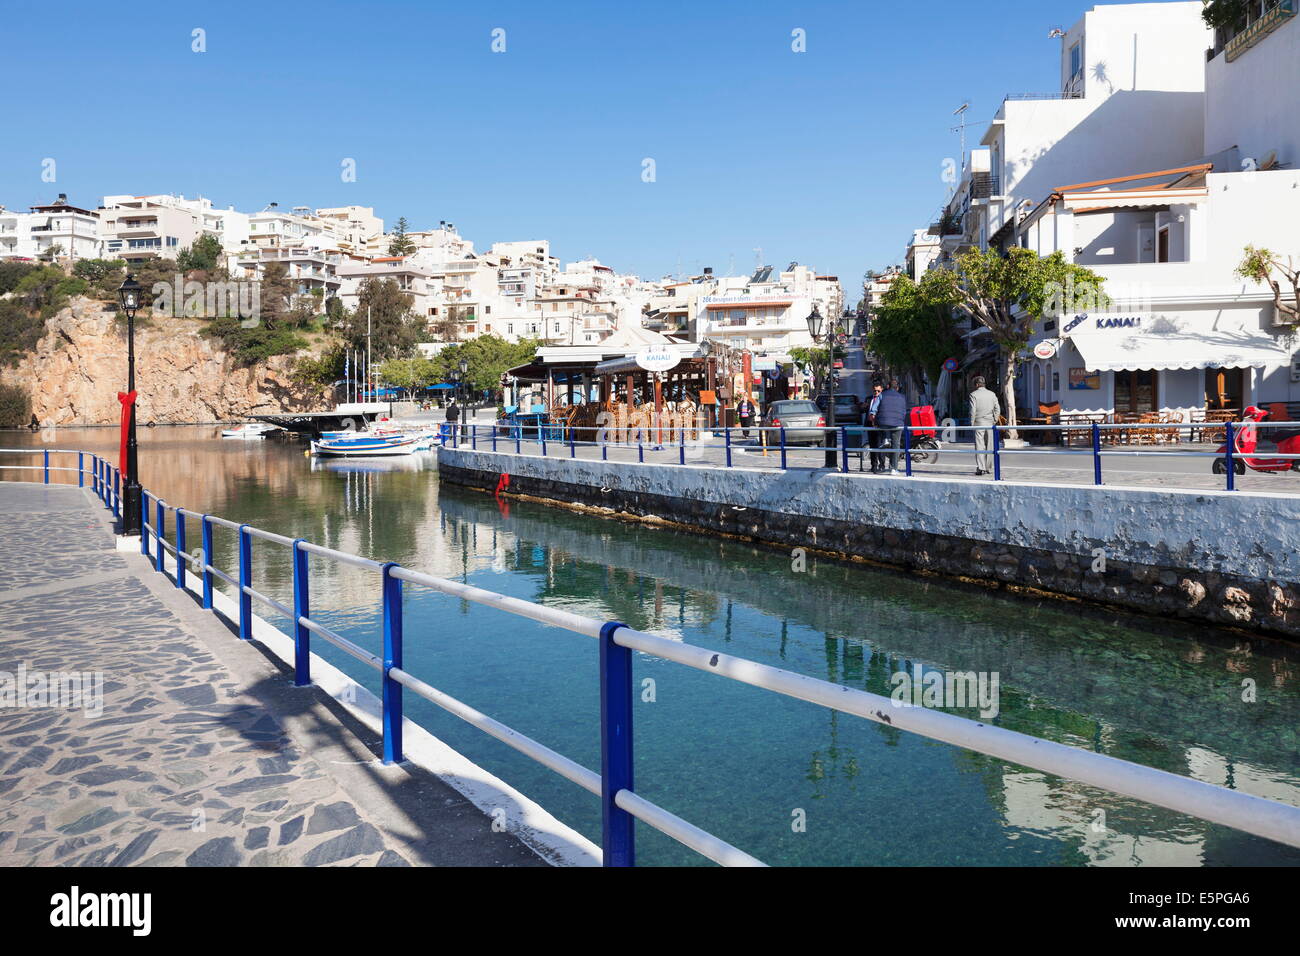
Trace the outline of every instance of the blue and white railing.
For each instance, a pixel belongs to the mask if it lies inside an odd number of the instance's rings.
[[[166,573],[165,552],[174,555],[174,585],[185,589],[187,569],[201,575],[201,606],[212,610],[214,582],[218,578],[237,590],[237,629],[242,640],[252,640],[254,600],[293,621],[295,685],[311,685],[311,637],[320,637],[382,674],[383,762],[402,761],[403,695],[408,690],[495,738],[600,798],[602,809],[602,851],[605,866],[635,865],[634,821],[640,820],[717,863],[738,866],[764,865],[754,857],[636,794],[634,781],[632,654],[640,653],[937,740],[1300,848],[1300,808],[928,708],[899,706],[889,698],[629,628],[618,621],[602,621],[418,572],[392,562],[382,562],[177,507],[146,492],[144,514],[151,517],[141,536],[141,550],[157,571]],[[441,691],[403,668],[403,598],[405,585],[417,586],[596,639],[600,661],[601,772],[597,773]],[[310,555],[369,570],[378,577],[377,597],[383,618],[383,655],[375,655],[310,617]],[[292,562],[293,607],[283,604],[253,588],[253,539],[287,548]],[[73,472],[117,515],[120,474],[108,461],[79,454],[78,468],[57,468],[49,464],[49,451],[42,466],[0,466],[43,470],[47,483],[52,472]],[[234,577],[214,565],[213,527],[229,529],[238,534],[238,570]],[[194,555],[186,551],[189,522],[198,521],[201,546]],[[166,539],[166,515],[174,515],[172,542]],[[0,449],[0,453],[34,454],[31,449]]]
[[[718,445],[685,438],[688,432],[722,437],[723,467],[734,468],[736,453],[745,451],[747,464],[755,464],[753,454],[772,455],[781,469],[800,468],[814,470],[826,467],[816,461],[790,460],[795,446],[788,433],[834,433],[839,472],[850,472],[850,458],[878,457],[912,477],[917,466],[933,464],[939,455],[987,456],[991,480],[1001,481],[1007,456],[1091,457],[1091,483],[1102,486],[1104,458],[1199,458],[1219,461],[1215,471],[1223,470],[1226,491],[1236,491],[1236,479],[1246,471],[1246,458],[1300,462],[1300,455],[1263,450],[1244,452],[1237,448],[1240,429],[1254,425],[1265,438],[1269,428],[1300,429],[1298,422],[1214,422],[1182,424],[1109,423],[1037,425],[968,425],[904,426],[895,429],[854,425],[773,427],[763,426],[713,428],[699,424],[603,428],[558,424],[541,426],[462,424],[455,428],[443,423],[438,436],[440,445],[524,454],[526,449],[544,457],[580,458],[580,449],[596,449],[608,461],[610,449],[636,450],[638,464],[646,462],[647,453],[672,452],[672,457],[651,459],[656,464],[687,464],[687,449],[714,448]],[[1222,430],[1224,452],[1189,449],[1148,450],[1141,447],[1118,447],[1115,439],[1135,431],[1168,433],[1170,445],[1207,433]],[[1007,432],[1086,434],[1089,448],[1044,446],[1006,448]],[[871,438],[898,440],[897,446],[871,446]],[[735,440],[738,431],[743,439],[751,432],[758,436],[756,445]],[[596,431],[599,437],[595,440],[577,440],[576,433]],[[989,435],[987,448],[974,445],[976,433]],[[969,434],[971,443],[953,443],[957,434]],[[810,446],[820,454],[824,444]],[[1040,462],[1028,467],[1052,467]]]

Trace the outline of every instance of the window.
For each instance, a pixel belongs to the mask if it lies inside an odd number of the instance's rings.
[[[168,247],[174,247],[178,245],[178,239],[175,237],[166,237],[166,243]]]
[[[1070,83],[1073,83],[1079,76],[1082,70],[1081,51],[1081,45],[1077,42],[1070,48],[1069,55]]]

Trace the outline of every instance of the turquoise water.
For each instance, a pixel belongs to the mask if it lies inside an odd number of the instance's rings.
[[[213,428],[151,430],[142,439],[142,475],[146,486],[175,503],[486,588],[887,695],[895,672],[926,669],[998,672],[1001,726],[1300,805],[1300,653],[1288,645],[1193,625],[1002,596],[945,582],[810,558],[806,573],[793,572],[789,557],[736,542],[600,519],[515,501],[502,508],[489,496],[439,484],[431,462],[313,464],[293,443],[215,441]],[[772,864],[1131,865],[1296,864],[1300,853],[1257,838],[638,654],[634,677],[653,680],[653,700],[638,700],[635,713],[637,792]],[[424,680],[591,768],[599,769],[597,642],[590,638],[528,622],[407,585],[406,666]],[[597,799],[409,693],[408,715],[590,837],[600,839]],[[378,590],[374,575],[313,558],[312,615],[372,651],[380,650]],[[291,598],[283,548],[255,542],[254,586],[284,602]],[[707,862],[645,826],[638,826],[638,854],[645,865]],[[374,691],[378,676],[320,639],[312,648]],[[108,450],[114,437],[106,430],[59,430],[57,445]],[[234,535],[218,530],[218,564],[234,570]],[[39,437],[5,435],[3,445],[39,444]],[[1245,679],[1258,686],[1257,702],[1241,701]]]

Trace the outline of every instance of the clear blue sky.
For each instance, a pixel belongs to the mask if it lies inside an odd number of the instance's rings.
[[[766,263],[782,266],[793,259],[840,277],[850,302],[857,301],[861,272],[899,261],[912,228],[926,224],[946,196],[940,163],[959,152],[952,111],[967,100],[974,143],[1006,93],[1057,89],[1059,44],[1047,31],[1072,25],[1091,4],[1050,0],[817,3],[725,2],[585,3],[277,2],[264,3],[6,3],[0,22],[10,84],[0,156],[0,204],[19,209],[65,191],[74,204],[96,206],[104,194],[174,192],[253,212],[266,206],[369,204],[390,224],[403,214],[417,230],[449,219],[482,250],[495,240],[547,238],[563,262],[594,254],[611,267],[652,277],[712,265],[718,273],[752,271],[758,246]],[[57,160],[57,183],[41,182],[41,161]],[[506,30],[506,53],[491,52],[491,30]],[[190,51],[195,27],[206,29],[207,52]],[[356,183],[339,178],[344,158],[356,159]],[[806,30],[806,53],[791,52],[793,29]],[[656,183],[641,182],[644,157],[656,161]]]

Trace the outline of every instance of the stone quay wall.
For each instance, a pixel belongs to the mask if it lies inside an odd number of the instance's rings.
[[[535,498],[612,517],[673,524],[790,549],[803,548],[855,560],[956,577],[1012,590],[1016,589],[1300,638],[1300,497],[1109,486],[1078,486],[854,475],[822,470],[766,470],[629,463],[529,456],[443,447],[438,450],[440,480],[495,493],[503,474],[510,476],[505,496]]]

